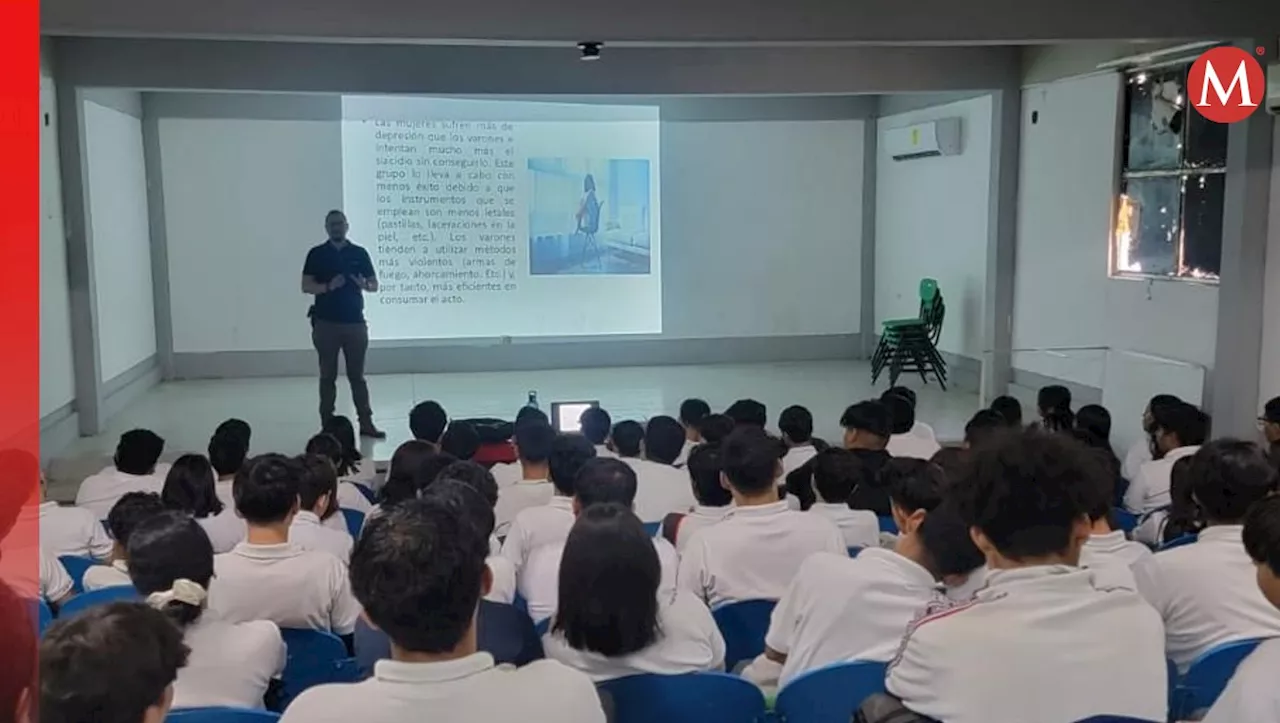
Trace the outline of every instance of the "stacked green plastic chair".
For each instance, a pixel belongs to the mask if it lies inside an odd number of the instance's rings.
[[[936,345],[940,337],[946,310],[944,299],[935,279],[923,278],[919,285],[920,309],[916,318],[896,319],[883,322],[879,343],[872,359],[872,383],[876,383],[885,369],[889,369],[890,385],[896,385],[899,376],[904,372],[916,372],[927,385],[931,373],[942,388],[946,389],[947,370],[945,361],[937,349]]]

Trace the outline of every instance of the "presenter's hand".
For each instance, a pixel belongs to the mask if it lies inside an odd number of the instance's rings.
[[[357,286],[364,291],[372,291],[372,283],[370,279],[362,275],[358,275],[353,278]]]
[[[331,279],[327,286],[328,290],[331,291],[340,288],[345,285],[346,279],[344,275],[337,275]]]

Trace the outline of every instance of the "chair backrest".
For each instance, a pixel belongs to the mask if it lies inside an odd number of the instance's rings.
[[[349,532],[353,538],[358,538],[363,527],[365,519],[365,514],[357,510],[342,508],[341,511],[344,517]]]
[[[59,612],[59,617],[67,617],[75,615],[90,607],[118,601],[126,601],[139,600],[140,596],[134,587],[130,585],[123,585],[104,588],[83,593],[72,598],[62,606]]]
[[[932,304],[938,291],[938,284],[935,278],[921,278],[918,289],[922,311],[926,305]]]
[[[53,613],[47,602],[42,599],[36,600],[37,614],[37,632],[38,636],[42,636],[44,632],[51,624],[53,620]]]
[[[1112,511],[1117,527],[1127,534],[1137,527],[1138,523],[1138,517],[1124,508],[1118,507],[1114,507]]]
[[[551,622],[551,618],[546,618],[534,622],[534,628],[536,635],[540,638],[548,633]]]
[[[896,523],[891,515],[885,515],[883,516],[878,516],[878,523],[880,532],[884,533],[897,534],[898,530]]]
[[[763,652],[765,646],[764,642],[776,600],[747,600],[724,604],[713,609],[713,616],[726,644],[726,652],[725,663],[726,669],[732,671],[739,662],[752,659]]]
[[[352,481],[351,484],[363,495],[368,502],[372,504],[377,502],[376,495],[374,491],[367,484]]]
[[[887,665],[883,662],[853,661],[829,665],[805,673],[788,682],[778,693],[774,709],[784,723],[848,723],[864,699],[873,694],[883,692]]]
[[[636,675],[602,683],[598,687],[606,707],[614,713],[608,718],[613,723],[753,723],[765,715],[765,699],[757,686],[739,677],[717,672],[704,672],[678,675]]]
[[[1174,720],[1189,718],[1198,711],[1211,707],[1221,693],[1241,663],[1264,639],[1248,639],[1220,644],[1197,657],[1180,680],[1176,690],[1170,718]]]
[[[851,546],[847,548],[847,553],[850,558],[857,557],[863,549],[862,547],[858,546]]]
[[[642,524],[647,535],[651,537],[656,537],[660,532],[662,524],[661,522],[648,522]]]
[[[282,629],[281,633],[287,649],[286,665],[282,677],[282,704],[286,705],[308,688],[321,684],[358,681],[360,675],[359,668],[354,658],[349,656],[345,645],[340,638],[328,631],[293,629]]]
[[[166,723],[267,723],[280,720],[279,714],[261,710],[227,707],[207,707],[203,708],[174,709],[165,718]]]
[[[59,562],[64,566],[73,583],[73,592],[78,593],[83,592],[83,578],[88,569],[99,563],[88,557],[68,555],[58,556]]]
[[[1198,535],[1194,533],[1188,533],[1167,541],[1159,545],[1156,552],[1172,549],[1194,543],[1198,540]]]

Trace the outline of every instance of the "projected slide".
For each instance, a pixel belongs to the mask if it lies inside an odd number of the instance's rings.
[[[342,127],[343,194],[352,240],[368,248],[380,278],[381,292],[366,295],[366,314],[374,340],[639,334],[662,332],[659,193],[659,128],[657,107],[344,95]]]

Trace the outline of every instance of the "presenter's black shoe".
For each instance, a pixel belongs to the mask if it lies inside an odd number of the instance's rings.
[[[360,436],[375,439],[385,439],[388,435],[383,431],[374,426],[372,422],[365,422],[360,425],[359,432]]]

